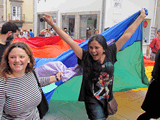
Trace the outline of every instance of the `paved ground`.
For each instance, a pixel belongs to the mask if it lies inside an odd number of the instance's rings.
[[[146,91],[126,91],[124,92],[120,92],[114,93],[114,96],[117,101],[118,105],[118,112],[114,115],[109,117],[107,120],[136,120],[139,115],[144,112],[141,108],[142,103],[146,94]],[[50,109],[46,116],[45,115],[44,120],[88,120],[84,105],[84,103],[83,102],[73,101],[50,101],[49,105],[50,107]]]

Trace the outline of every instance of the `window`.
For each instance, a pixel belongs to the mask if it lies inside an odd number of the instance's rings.
[[[97,14],[94,14],[90,15],[80,15],[80,39],[86,39],[90,38],[90,36],[94,34],[94,30],[97,29]]]
[[[19,6],[12,6],[12,20],[21,20],[21,16],[22,18],[21,13],[21,7]]]
[[[66,32],[73,38],[74,38],[75,28],[75,15],[62,15],[62,27],[63,31],[65,27],[66,28]]]

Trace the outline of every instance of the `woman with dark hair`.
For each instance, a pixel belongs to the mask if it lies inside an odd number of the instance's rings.
[[[159,48],[156,54],[155,61],[155,63],[154,68],[152,72],[152,77],[151,84],[150,84],[145,98],[143,103],[141,107],[145,112],[146,113],[141,114],[138,118],[137,120],[150,120],[151,118],[158,119],[160,116],[159,110],[158,109],[160,108],[159,97],[157,94],[159,92],[160,78],[160,74],[159,76],[160,72],[160,50]]]
[[[89,119],[94,120],[100,119],[104,120],[108,117],[107,102],[113,99],[113,94],[112,90],[113,84],[114,64],[116,61],[116,54],[126,42],[133,34],[144,19],[146,16],[144,8],[143,10],[142,8],[141,13],[135,21],[129,27],[119,39],[117,42],[109,46],[107,46],[105,38],[101,35],[98,34],[93,36],[89,39],[88,46],[88,50],[83,50],[76,42],[72,40],[72,38],[68,35],[56,25],[54,23],[52,19],[51,15],[47,15],[43,16],[43,17],[49,25],[53,27],[53,28],[56,32],[64,41],[68,43],[78,58],[78,64],[83,67],[83,79],[81,87],[81,89],[79,97],[79,101],[84,101],[86,109]]]
[[[38,86],[37,81],[33,72],[34,70],[37,76],[41,87],[52,83],[57,81],[61,79],[61,72],[58,73],[54,76],[47,77],[43,77],[39,78],[37,73],[35,70],[34,65],[35,67],[35,62],[32,51],[31,50],[28,45],[22,42],[17,42],[12,44],[8,47],[7,48],[3,55],[2,60],[0,67],[0,119],[3,120],[9,119],[10,120],[38,120],[40,119],[39,114],[37,107],[41,101],[42,97],[41,98],[41,93]]]

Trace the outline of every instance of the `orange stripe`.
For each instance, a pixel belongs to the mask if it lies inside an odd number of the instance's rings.
[[[57,36],[55,37],[51,37],[50,39],[48,38],[42,38],[44,39],[37,37],[36,36],[34,40],[32,37],[32,41],[30,38],[29,40],[24,38],[15,40],[13,42],[21,41],[27,43],[30,47],[32,50],[33,54],[35,58],[54,58],[58,56],[62,53],[70,49],[70,47],[66,42],[61,39],[58,39],[61,37]],[[75,40],[77,43],[78,44],[84,41],[84,40],[75,39]],[[37,46],[39,47],[36,47]]]

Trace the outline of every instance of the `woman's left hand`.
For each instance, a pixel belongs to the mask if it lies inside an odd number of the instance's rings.
[[[44,17],[43,15],[44,20],[51,26],[52,26],[54,22],[53,21],[52,16],[48,14],[47,13]]]
[[[147,16],[145,12],[145,10],[146,9],[142,8],[140,16],[144,18]]]

